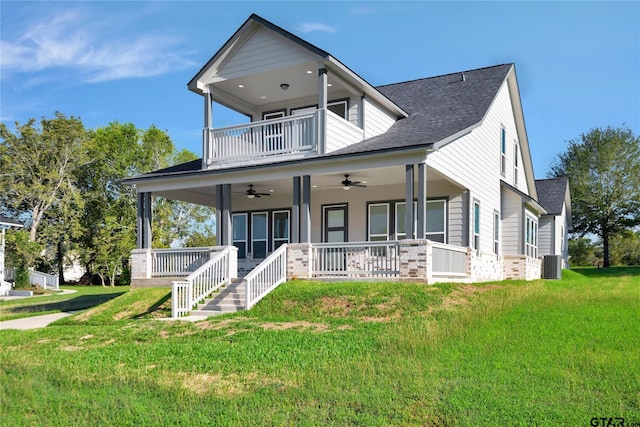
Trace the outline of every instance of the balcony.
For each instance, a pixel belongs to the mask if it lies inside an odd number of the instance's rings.
[[[238,164],[244,165],[270,162],[276,160],[288,160],[313,156],[340,148],[362,140],[364,135],[363,130],[330,111],[326,111],[326,129],[321,133],[321,109],[314,112],[216,129],[204,129],[203,140],[203,168],[215,168]],[[319,142],[323,134],[328,140]]]

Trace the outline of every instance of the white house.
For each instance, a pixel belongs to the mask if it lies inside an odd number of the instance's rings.
[[[539,218],[539,255],[543,256],[550,255],[558,255],[562,257],[562,264],[563,268],[568,268],[569,264],[568,253],[568,234],[573,228],[571,209],[571,201],[569,187],[569,182],[567,178],[554,178],[552,179],[546,179],[536,180],[536,187],[540,204],[544,207],[547,213]]]
[[[447,280],[475,281],[540,278],[539,221],[547,212],[538,199],[514,64],[507,64],[375,87],[330,54],[258,16],[252,15],[189,82],[188,88],[205,100],[201,159],[128,179],[138,192],[138,249],[132,253],[133,287],[179,281],[193,287],[194,275],[181,279],[225,251],[232,265],[230,275],[241,275],[275,252],[257,271],[280,257],[281,269],[260,281],[279,283],[288,277],[377,279],[428,282]],[[151,249],[151,196],[215,206],[219,247],[176,250]],[[216,129],[212,109],[213,101],[248,116],[247,123]],[[265,291],[272,286],[264,283],[261,291],[247,291],[247,307]],[[251,272],[248,282],[260,273]]]
[[[23,225],[9,218],[0,215],[0,296],[6,295],[11,289],[11,285],[7,282],[5,282],[5,264],[4,260],[5,250],[5,230],[11,227],[21,227]]]

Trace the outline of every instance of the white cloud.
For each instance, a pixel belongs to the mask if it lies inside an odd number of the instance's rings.
[[[298,30],[303,33],[307,33],[317,31],[333,33],[337,31],[334,27],[321,23],[303,23],[298,26]]]
[[[186,52],[180,50],[181,40],[172,36],[154,34],[138,35],[126,35],[125,31],[114,30],[117,26],[96,17],[87,16],[78,10],[68,10],[53,16],[25,26],[26,30],[13,40],[0,40],[2,70],[10,71],[34,72],[59,68],[80,72],[80,80],[87,82],[97,82],[136,77],[153,76],[193,65],[192,61],[188,60]]]

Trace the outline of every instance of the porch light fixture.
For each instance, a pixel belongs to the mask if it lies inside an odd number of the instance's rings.
[[[280,88],[283,90],[287,90],[290,86],[290,85],[286,83],[282,83],[281,85],[280,83]]]
[[[249,199],[251,199],[255,198],[255,195],[254,194],[248,194],[245,196]]]
[[[351,188],[351,186],[349,185],[344,185],[342,188],[345,190],[350,190]]]

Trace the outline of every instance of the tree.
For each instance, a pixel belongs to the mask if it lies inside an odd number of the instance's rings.
[[[610,255],[612,262],[616,265],[640,265],[640,231],[635,231],[627,230],[613,237],[610,243]]]
[[[640,223],[640,139],[628,128],[617,128],[607,127],[606,129],[596,128],[574,140],[569,141],[567,151],[559,155],[551,168],[550,177],[569,177],[572,204],[574,231],[581,235],[589,233],[597,235],[602,240],[604,268],[610,266],[609,248],[610,238],[632,228]]]
[[[569,263],[573,266],[591,266],[595,265],[597,261],[596,248],[593,242],[589,239],[585,237],[581,237],[576,239],[569,239],[568,244]]]
[[[87,134],[80,119],[72,116],[68,118],[56,111],[54,119],[41,119],[41,129],[35,128],[35,119],[30,119],[24,126],[16,122],[16,134],[10,132],[4,124],[0,122],[0,138],[2,139],[0,147],[0,186],[3,190],[0,195],[3,209],[15,213],[28,215],[30,229],[29,238],[32,242],[36,240],[39,225],[50,208],[55,205],[62,206],[77,203],[81,200],[80,195],[74,185],[74,170],[83,159],[83,146],[87,139]]]

